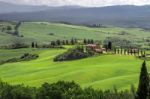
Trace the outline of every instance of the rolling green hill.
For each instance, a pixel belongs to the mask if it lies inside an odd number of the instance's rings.
[[[49,83],[55,82],[59,80],[64,80],[68,81],[73,80],[82,85],[82,87],[86,87],[91,86],[95,88],[109,89],[115,86],[119,89],[129,89],[131,84],[137,85],[139,73],[142,61],[138,59],[133,56],[115,55],[103,55],[74,61],[62,62],[53,62],[53,58],[57,55],[65,51],[67,49],[33,49],[30,48],[26,49],[17,49],[13,50],[9,49],[0,49],[0,60],[6,60],[11,58],[18,57],[25,53],[34,53],[39,54],[39,58],[35,60],[4,64],[0,66],[0,78],[4,81],[6,81],[12,84],[17,84],[24,83],[25,85],[36,86],[40,86],[44,82],[51,82]],[[102,41],[109,37],[115,38],[116,40],[120,39],[129,41],[132,43],[141,45],[143,47],[149,47],[146,41],[150,36],[150,31],[137,28],[121,28],[117,27],[97,28],[91,28],[82,26],[78,26],[55,23],[35,22],[23,22],[19,30],[19,35],[22,35],[23,37],[14,36],[5,32],[0,31],[0,45],[6,45],[11,44],[17,42],[29,44],[34,41],[39,44],[50,43],[50,41],[59,39],[62,40],[74,38],[81,39],[87,38],[88,39],[100,40]],[[3,22],[2,25],[5,26],[11,25],[13,28],[15,24]],[[150,62],[148,60],[148,67],[150,66]]]
[[[18,42],[26,43],[30,45],[32,41],[42,44],[40,43],[50,43],[50,41],[59,39],[62,40],[74,38],[81,39],[87,38],[88,39],[100,40],[102,41],[106,39],[107,37],[111,37],[117,39],[127,40],[133,43],[135,43],[143,46],[147,46],[149,44],[145,43],[145,39],[149,39],[150,35],[150,31],[141,29],[139,28],[122,28],[116,27],[98,28],[92,28],[81,26],[69,25],[53,23],[37,22],[23,22],[19,29],[19,35],[23,35],[23,37],[21,37],[13,36],[7,33],[3,32],[0,31],[0,45],[4,45],[13,43]],[[2,24],[4,24],[3,22]]]
[[[35,60],[29,61],[20,62],[12,63],[5,64],[0,66],[0,76],[3,81],[6,81],[12,84],[18,84],[22,83],[26,85],[33,86],[39,86],[44,82],[51,82],[49,83],[55,82],[59,80],[71,81],[73,80],[80,84],[81,84],[82,87],[86,87],[91,86],[95,88],[109,89],[114,87],[115,86],[119,89],[129,89],[131,84],[137,85],[140,69],[142,61],[138,59],[133,56],[117,55],[102,55],[84,59],[74,61],[60,62],[53,62],[53,58],[57,55],[65,51],[64,49],[60,50],[50,49],[17,49],[15,50],[0,50],[0,56],[3,56],[0,60],[7,59],[19,56],[26,52],[39,54],[39,58]],[[148,67],[150,66],[150,62],[148,60]]]

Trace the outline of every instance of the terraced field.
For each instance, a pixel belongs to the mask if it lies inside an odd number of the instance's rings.
[[[117,55],[103,55],[74,61],[62,62],[53,62],[53,59],[56,55],[61,53],[65,51],[64,49],[60,50],[52,49],[18,49],[16,50],[0,50],[0,56],[3,56],[0,60],[7,59],[11,57],[17,57],[21,55],[26,52],[39,54],[39,58],[35,60],[29,61],[20,62],[12,63],[5,64],[0,66],[0,76],[3,81],[6,81],[12,84],[20,84],[22,83],[26,85],[33,86],[39,86],[43,83],[45,82],[49,82],[51,83],[60,80],[72,81],[73,80],[80,84],[82,87],[86,87],[91,86],[95,88],[109,89],[114,87],[115,86],[119,89],[129,89],[131,84],[137,85],[138,79],[139,74],[142,61],[138,59],[133,56]],[[148,68],[150,68],[150,62],[146,62],[148,63]]]

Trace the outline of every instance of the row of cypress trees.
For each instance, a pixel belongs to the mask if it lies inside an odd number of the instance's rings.
[[[50,46],[55,46],[68,45],[72,45],[77,44],[77,39],[73,39],[69,40],[61,40],[51,41],[49,45]],[[42,46],[36,42],[32,42],[31,45],[32,48],[39,48],[37,47]],[[42,45],[44,45],[43,43]]]
[[[120,48],[122,49],[117,49],[115,48],[114,50],[115,54],[119,54],[130,55],[141,55],[142,56],[146,54],[146,52],[142,50],[136,49],[126,49]]]
[[[51,41],[50,45],[53,46],[67,45],[74,45],[78,43],[78,40],[75,38],[70,39],[72,40],[59,40],[59,39],[55,41]],[[84,39],[83,42],[83,44],[94,44],[94,40],[92,39]],[[32,42],[31,45],[32,48],[39,48],[37,47],[41,45],[36,42]]]

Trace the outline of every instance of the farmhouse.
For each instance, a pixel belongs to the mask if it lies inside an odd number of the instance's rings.
[[[91,50],[97,53],[104,53],[102,52],[106,51],[106,49],[101,47],[99,44],[87,44],[86,46],[86,50]]]

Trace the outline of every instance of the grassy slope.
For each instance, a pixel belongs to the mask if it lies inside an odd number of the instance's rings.
[[[30,43],[33,41],[35,41],[39,43],[48,43],[53,40],[60,39],[70,39],[74,37],[80,39],[88,38],[91,39],[99,40],[103,40],[107,37],[116,37],[128,39],[131,41],[138,41],[138,43],[143,40],[143,38],[149,37],[150,36],[150,32],[146,31],[141,30],[143,29],[133,28],[120,28],[116,27],[102,28],[90,28],[82,26],[78,26],[59,24],[51,23],[47,23],[35,22],[37,23],[31,22],[25,22],[24,24],[23,22],[20,28],[20,35],[21,35],[25,36],[23,38],[19,37],[12,36],[8,34],[0,32],[0,44],[6,44],[15,42],[19,41],[20,42]],[[124,31],[125,31],[129,33],[128,35],[119,35],[120,31],[121,32]],[[54,35],[49,35],[49,33],[54,33]]]
[[[73,61],[69,62],[55,63],[52,60],[55,55],[60,53],[65,50],[60,50],[40,49],[36,50],[30,49],[20,49],[16,50],[0,50],[0,60],[4,60],[10,58],[17,57],[21,56],[24,52],[37,53],[41,56],[39,59],[28,62],[22,62],[0,65],[0,77],[5,81],[7,81],[13,84],[24,83],[28,85],[34,86],[38,86],[44,82],[54,82],[60,80],[74,80],[80,84],[84,87],[88,86],[92,86],[96,88],[104,88],[102,89],[112,88],[115,84],[119,88],[128,88],[132,84],[137,84],[139,72],[142,61],[137,59],[132,56],[128,56],[112,55],[95,57],[81,60]],[[52,40],[61,39],[69,39],[73,37],[80,39],[88,38],[92,38],[96,40],[102,40],[109,36],[114,37],[129,39],[129,40],[134,41],[140,42],[144,38],[150,36],[150,32],[143,31],[137,28],[99,28],[91,28],[80,26],[76,26],[60,24],[48,23],[26,23],[28,22],[22,24],[20,30],[20,34],[24,35],[23,38],[12,36],[8,34],[0,32],[0,44],[6,44],[14,42],[19,41],[30,43],[34,41],[42,43],[47,43]],[[129,35],[118,35],[121,31],[125,31],[129,33]],[[54,36],[48,35],[50,33],[54,33]],[[147,63],[150,64],[150,62]]]
[[[37,53],[41,56],[40,57],[39,59],[27,62],[20,62],[16,63],[6,64],[0,66],[0,76],[3,80],[13,84],[23,83],[27,85],[34,86],[39,86],[44,82],[55,82],[59,80],[65,80],[69,81],[73,80],[79,83],[80,84],[84,87],[91,86],[95,88],[109,89],[114,87],[115,86],[120,89],[129,88],[130,84],[134,84],[136,85],[138,81],[138,77],[142,61],[132,56],[110,55],[104,55],[85,59],[74,61],[65,62],[61,62],[55,63],[52,61],[54,56],[58,54],[63,52],[65,50],[44,49],[45,50],[39,49],[22,49],[18,50],[0,50],[0,55],[5,56],[5,59],[10,58],[8,57],[20,56],[20,54],[24,52]],[[150,66],[150,62],[148,62],[149,67]]]

